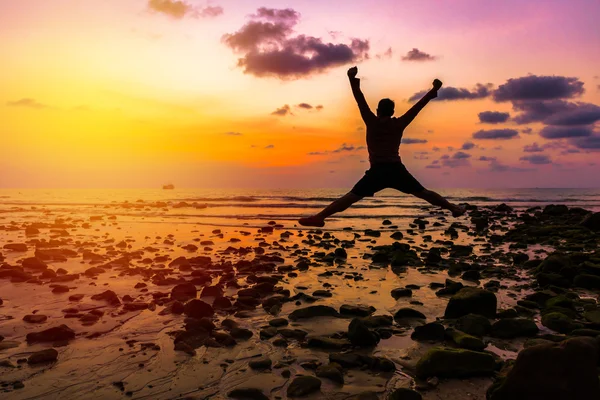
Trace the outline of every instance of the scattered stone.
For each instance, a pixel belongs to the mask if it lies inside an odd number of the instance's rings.
[[[423,379],[434,376],[441,378],[465,378],[475,376],[491,375],[494,371],[496,366],[495,359],[491,354],[462,349],[454,349],[437,347],[429,350],[418,362],[416,366],[416,373],[418,377]]]
[[[340,315],[352,316],[365,317],[370,315],[377,310],[371,306],[349,305],[342,305],[340,308]]]
[[[461,317],[456,320],[454,326],[459,330],[466,333],[471,335],[480,337],[485,335],[490,332],[491,328],[491,324],[487,318],[480,315],[474,314],[468,314]]]
[[[398,299],[402,297],[412,297],[412,290],[407,288],[399,288],[391,290],[391,294],[394,299]]]
[[[550,312],[542,316],[542,324],[550,329],[560,333],[569,333],[573,330],[583,328],[583,325],[575,322],[571,318],[564,314],[559,312]]]
[[[334,317],[339,317],[340,315],[335,309],[329,306],[319,305],[314,306],[307,306],[309,307],[294,310],[289,316],[289,319],[293,321],[301,319],[305,319],[309,318],[325,316]]]
[[[190,317],[199,319],[203,317],[213,317],[214,313],[213,307],[201,300],[196,299],[192,299],[186,303],[184,307],[184,314]]]
[[[28,343],[41,342],[52,342],[70,340],[75,338],[75,332],[70,328],[64,324],[39,332],[30,333],[26,335],[26,339]]]
[[[412,334],[411,335],[411,339],[419,341],[435,341],[440,342],[444,341],[445,337],[445,329],[443,325],[439,323],[430,323],[420,326],[416,326]]]
[[[348,329],[348,337],[350,341],[354,346],[369,347],[377,345],[379,341],[379,337],[375,333],[371,332],[364,322],[358,318],[354,318],[350,323]]]
[[[540,331],[534,321],[523,318],[508,318],[499,320],[491,326],[491,335],[495,337],[507,339],[519,337],[525,337],[534,336]]]
[[[57,361],[58,356],[58,352],[54,349],[48,349],[40,351],[34,353],[27,359],[27,363],[31,365],[53,362]]]
[[[397,389],[396,389],[389,395],[388,400],[422,400],[422,398],[421,394],[413,390],[406,388],[399,388]]]
[[[48,317],[45,315],[37,314],[33,314],[35,315],[27,315],[23,317],[23,321],[30,323],[38,324],[46,322],[46,321]]]
[[[269,397],[265,395],[261,389],[253,388],[238,388],[229,392],[227,395],[231,398],[243,400],[269,400]]]
[[[182,283],[184,284],[179,284],[172,288],[170,295],[171,299],[177,300],[181,302],[184,302],[191,299],[195,299],[197,296],[197,291],[196,286],[190,283]]]
[[[317,377],[330,379],[335,382],[344,385],[344,379],[342,371],[342,367],[336,363],[329,363],[331,364],[319,366],[314,373]]]
[[[291,383],[288,387],[287,392],[287,396],[292,397],[298,397],[303,396],[319,391],[321,386],[321,380],[315,377],[309,376],[297,376]]]
[[[107,291],[91,296],[92,301],[93,300],[102,300],[107,302],[112,305],[118,305],[122,304],[115,292],[110,290],[107,290]]]
[[[465,287],[450,298],[445,313],[445,318],[458,318],[471,313],[481,315],[490,318],[494,318],[496,315],[497,302],[496,295],[489,291],[483,289],[472,287]]]
[[[458,330],[452,328],[448,328],[445,333],[450,338],[451,338],[458,347],[470,350],[476,351],[480,351],[484,350],[487,345],[480,339],[474,336],[472,336]]]
[[[422,313],[418,311],[411,308],[400,308],[394,315],[394,320],[399,321],[397,320],[408,319],[426,319],[426,316]]]
[[[255,370],[261,370],[270,369],[272,365],[272,361],[269,357],[264,357],[256,360],[251,360],[249,363],[250,368],[254,369]]]

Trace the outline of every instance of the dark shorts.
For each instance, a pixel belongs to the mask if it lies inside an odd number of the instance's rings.
[[[366,171],[364,177],[358,181],[351,191],[354,194],[363,197],[368,197],[372,196],[377,192],[387,188],[392,188],[408,194],[413,194],[421,191],[425,189],[408,171],[402,163],[390,163],[388,164],[380,164],[372,165],[370,169]]]

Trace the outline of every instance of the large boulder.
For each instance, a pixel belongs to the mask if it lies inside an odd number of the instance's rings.
[[[449,301],[445,313],[445,318],[458,318],[471,313],[481,315],[490,318],[494,318],[496,315],[497,301],[495,294],[486,290],[474,287],[465,287],[452,296]]]
[[[496,362],[492,354],[462,349],[446,348],[434,347],[427,352],[418,362],[416,366],[416,373],[418,377],[423,379],[435,376],[442,378],[465,378],[475,376],[492,375],[496,367]]]
[[[542,316],[542,324],[548,328],[560,333],[569,333],[573,330],[583,328],[582,324],[576,322],[572,319],[566,315],[560,312],[550,312]]]
[[[600,399],[600,382],[597,371],[597,366],[599,357],[598,342],[591,338],[580,337],[571,339],[558,343],[543,344],[526,348],[520,352],[512,369],[507,373],[505,378],[498,381],[489,389],[487,399],[492,400],[531,400]]]

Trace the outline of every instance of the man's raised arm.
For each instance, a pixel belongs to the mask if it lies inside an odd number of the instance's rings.
[[[362,117],[364,122],[367,123],[367,121],[371,120],[376,117],[370,109],[362,92],[360,88],[360,79],[356,78],[358,70],[356,66],[348,69],[348,76],[351,84],[352,92],[357,103]]]
[[[406,125],[410,124],[413,120],[418,114],[428,103],[431,99],[436,98],[439,88],[441,88],[442,84],[441,80],[435,79],[433,82],[433,88],[428,92],[414,105],[404,114],[401,118]]]

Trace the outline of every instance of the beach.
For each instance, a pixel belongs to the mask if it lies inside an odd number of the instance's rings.
[[[317,211],[344,191],[334,190],[259,191],[241,190],[10,190],[0,190],[0,398],[21,399],[166,399],[291,398],[299,396],[310,399],[386,398],[402,387],[416,391],[425,399],[482,399],[504,369],[533,340],[560,343],[574,336],[593,337],[600,323],[584,313],[597,310],[598,288],[580,276],[595,275],[599,234],[594,223],[582,222],[600,210],[600,190],[586,189],[442,190],[452,201],[468,205],[468,213],[458,219],[417,199],[387,191],[360,203],[319,229],[300,228],[295,219]],[[439,348],[466,350],[485,355],[493,363],[458,376],[440,369],[428,372],[422,360]],[[525,328],[509,335],[490,328],[464,342],[464,316],[482,313],[493,329],[500,320],[529,320]],[[571,270],[546,270],[543,261],[556,250],[567,256]],[[566,314],[574,329],[563,329],[543,319],[547,306],[551,314]],[[475,306],[455,300],[457,293],[468,294],[469,290],[481,298]],[[545,301],[562,296],[565,300],[550,306]],[[540,304],[538,292],[550,296]],[[589,330],[586,335],[571,334],[579,329]]]

